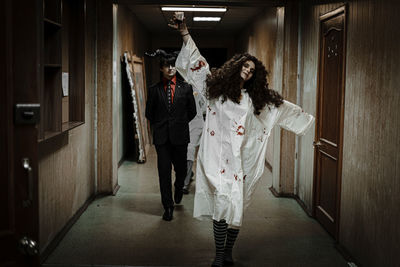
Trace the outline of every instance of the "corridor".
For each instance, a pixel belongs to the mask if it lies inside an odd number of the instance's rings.
[[[174,219],[170,222],[163,221],[161,217],[163,209],[160,203],[155,151],[153,146],[144,165],[129,161],[124,162],[118,171],[120,188],[116,196],[109,196],[96,199],[83,214],[43,265],[43,267],[85,266],[210,266],[214,255],[214,243],[212,235],[212,224],[208,221],[200,221],[192,218],[194,190],[194,181],[189,195],[185,195],[181,205],[177,205],[174,214]],[[264,175],[255,193],[254,201],[245,215],[244,223],[234,250],[235,266],[308,266],[347,266],[346,262],[334,246],[334,241],[316,221],[307,216],[295,200],[286,198],[275,198],[268,189],[271,183],[272,175],[266,167]]]
[[[211,68],[219,68],[236,54],[249,54],[257,58],[268,72],[266,83],[254,83],[259,90],[268,87],[316,119],[303,136],[295,135],[283,127],[273,127],[269,134],[265,127],[261,133],[268,136],[265,159],[268,166],[256,191],[251,205],[244,215],[243,225],[234,248],[235,267],[250,266],[328,266],[400,267],[400,154],[397,150],[400,145],[400,30],[400,1],[374,0],[363,1],[253,0],[178,1],[134,0],[0,0],[0,61],[4,63],[0,67],[0,180],[0,267],[177,266],[210,266],[215,253],[212,222],[193,219],[194,182],[190,192],[174,210],[174,219],[170,222],[163,221],[154,142],[154,124],[167,120],[147,121],[146,109],[151,89],[164,78],[160,58],[147,56],[160,49],[169,52],[180,51],[186,38],[191,38]],[[183,11],[186,30],[180,31],[168,26],[177,11]],[[204,60],[195,60],[189,69],[195,74],[204,66]],[[230,128],[238,136],[244,135],[236,119]],[[227,86],[240,84],[241,80],[228,79]],[[176,123],[186,124],[186,120],[175,119]],[[225,79],[239,76],[221,75]],[[175,18],[174,25],[182,23]]]

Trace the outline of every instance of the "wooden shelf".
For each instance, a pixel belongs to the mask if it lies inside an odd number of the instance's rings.
[[[44,138],[39,140],[39,142],[41,142],[47,140],[60,134],[62,133],[60,132],[46,131],[44,134]]]
[[[56,30],[52,29],[49,30],[49,29],[45,27],[44,34],[44,64],[47,65],[61,65],[61,50],[62,46],[61,39],[61,31],[60,29]]]
[[[58,69],[56,68],[60,68],[63,66],[60,64],[45,64],[44,67],[47,68],[52,69],[53,68]]]
[[[57,23],[61,23],[61,11],[62,7],[61,0],[43,0],[43,4],[44,18],[50,21]]]
[[[43,82],[40,93],[41,113],[38,141],[41,142],[60,135],[83,124],[85,115],[85,14],[84,1],[66,0],[42,0],[43,6],[43,15],[42,19],[43,27],[43,41],[42,60]],[[62,72],[68,73],[68,96],[63,98],[62,87]]]
[[[61,28],[62,26],[61,24],[50,19],[44,18],[43,20],[45,24],[46,25],[50,25],[57,28]]]
[[[65,132],[73,129],[79,126],[84,124],[84,122],[78,121],[79,122],[72,121],[68,121],[70,122],[66,122],[62,124],[62,131]]]
[[[65,133],[84,124],[84,122],[74,122],[70,121],[62,124],[62,131],[57,131],[59,132],[53,131],[45,131],[44,136],[44,138],[38,140],[38,142],[42,142],[47,140]]]

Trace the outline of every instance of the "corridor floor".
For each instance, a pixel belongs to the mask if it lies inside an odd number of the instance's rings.
[[[212,233],[212,223],[208,221],[200,221],[192,218],[194,191],[194,181],[189,195],[185,195],[181,204],[176,206],[172,222],[163,221],[161,217],[163,210],[160,201],[155,151],[152,147],[145,164],[125,161],[118,171],[120,188],[116,196],[97,198],[82,215],[42,266],[47,267],[56,267],[73,266],[77,267],[98,266],[210,266],[214,255],[214,245]],[[234,249],[235,267],[254,266],[348,266],[345,260],[334,247],[334,241],[313,218],[308,217],[295,200],[286,198],[275,198],[268,189],[271,183],[272,176],[267,168],[255,193],[253,202],[245,214],[243,225]]]

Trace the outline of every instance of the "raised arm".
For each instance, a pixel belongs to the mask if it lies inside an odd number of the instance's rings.
[[[179,17],[179,13],[182,13],[180,14],[183,18],[184,15],[183,12],[175,12],[172,19],[171,19],[169,24],[167,25],[170,27],[174,29],[179,31],[183,39],[184,44],[186,45],[188,41],[190,36],[187,26],[185,22],[185,18],[181,19]]]
[[[176,66],[177,70],[180,74],[185,80],[187,82],[192,85],[193,89],[199,93],[204,97],[205,95],[206,83],[205,83],[207,76],[210,72],[209,71],[209,66],[206,60],[200,53],[196,45],[191,37],[188,29],[186,25],[185,20],[180,23],[175,23],[169,24],[170,27],[178,30],[181,35],[183,40],[183,44],[180,52],[177,58],[176,62]],[[172,21],[172,22],[176,21],[176,12]]]

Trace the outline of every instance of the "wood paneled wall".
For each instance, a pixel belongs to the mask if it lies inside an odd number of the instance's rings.
[[[400,18],[396,13],[400,5],[392,1],[349,1],[347,12],[347,36],[346,59],[344,133],[339,242],[361,266],[395,266],[399,265],[400,232],[397,228],[400,224],[400,155],[397,151],[400,144],[400,93],[399,89],[400,79],[400,53],[398,48],[400,44],[400,33],[398,29]],[[315,110],[318,66],[318,52],[319,16],[344,4],[337,3],[325,5],[304,6],[302,17],[302,30],[301,99],[304,109]],[[310,210],[312,206],[312,190],[313,164],[311,143],[312,139],[306,136],[300,143],[299,154],[299,196]]]
[[[293,103],[296,103],[297,99],[297,79],[298,45],[298,3],[290,2],[285,6],[283,32],[284,36],[282,62],[283,68],[282,85],[282,89],[281,93],[284,99]],[[281,194],[294,194],[295,150],[295,134],[288,131],[282,130],[280,133],[280,174],[279,185],[274,184],[274,188]],[[277,58],[282,56],[277,54]]]
[[[77,210],[83,206],[90,196],[94,194],[95,187],[94,168],[93,130],[94,81],[95,77],[94,73],[95,51],[95,14],[96,8],[94,0],[86,0],[87,13],[86,20],[86,50],[85,55],[86,59],[85,112],[85,124],[53,140],[49,143],[43,142],[40,146],[40,150],[41,158],[39,164],[39,213],[40,235],[39,242],[41,252],[45,249],[55,236],[66,224],[77,211]]]
[[[340,242],[363,266],[398,266],[400,262],[400,232],[398,228],[400,224],[400,158],[398,150],[400,143],[400,50],[400,32],[398,28],[400,24],[399,3],[392,1],[353,1],[349,3],[347,45],[347,61],[344,130],[344,144],[340,230],[339,236]]]
[[[96,109],[97,113],[97,119],[96,123],[97,129],[97,188],[99,193],[111,193],[117,185],[117,167],[118,163],[117,156],[117,140],[116,125],[117,121],[116,116],[116,104],[115,89],[113,85],[113,35],[114,31],[113,24],[113,2],[110,0],[104,0],[102,1],[97,1],[97,29],[96,27],[97,47],[96,64],[97,78],[96,85],[97,105]]]
[[[123,90],[122,84],[127,82],[121,79],[126,77],[122,73],[121,64],[120,59],[124,52],[128,51],[139,57],[143,57],[145,51],[149,50],[150,42],[150,38],[144,26],[137,20],[135,16],[129,8],[123,5],[118,5],[116,14],[117,18],[117,38],[116,57],[118,61],[116,64],[117,97],[116,102],[117,103],[116,112],[118,112],[118,122],[117,127],[118,135],[118,163],[123,159],[127,152],[127,139],[129,135],[133,136],[135,132],[127,133],[123,126],[126,119],[123,108],[123,97],[127,94],[123,94],[122,90]],[[129,123],[134,123],[131,120]]]
[[[285,43],[284,35],[285,7],[279,7],[276,11],[277,21],[277,25],[276,50],[274,58],[274,70],[272,74],[272,78],[273,84],[272,88],[282,94],[283,80],[282,78],[284,73],[283,63],[284,57],[284,41]],[[280,188],[280,163],[281,155],[280,157],[281,137],[281,129],[278,127],[274,127],[271,133],[270,139],[267,148],[267,161],[271,160],[273,170],[272,173],[272,186],[275,190]]]
[[[274,70],[275,57],[276,51],[277,29],[277,12],[276,8],[268,8],[254,20],[252,24],[245,27],[247,30],[240,35],[240,43],[238,46],[240,52],[246,51],[255,56],[264,64],[266,68],[269,73],[268,77],[268,81],[271,88],[274,88],[274,81],[272,77]]]
[[[255,18],[253,22],[245,27],[245,31],[242,32],[239,37],[239,41],[236,41],[237,45],[237,51],[242,52],[246,51],[255,56],[263,62],[269,74],[267,78],[268,78],[269,87],[278,90],[281,88],[282,78],[278,83],[276,78],[279,74],[282,67],[280,61],[276,59],[277,49],[280,50],[279,42],[277,42],[278,34],[278,19],[279,13],[276,8],[270,8],[265,10],[262,14]],[[271,167],[273,164],[273,139],[274,134],[272,132],[267,147],[267,153],[266,158]],[[280,66],[275,66],[277,64]],[[282,13],[281,17],[283,17]]]
[[[292,3],[285,7],[269,8],[254,21],[241,36],[240,40],[241,46],[247,44],[246,49],[260,59],[265,65],[270,74],[268,78],[269,86],[282,94],[284,98],[292,102],[296,103],[297,91],[297,55],[298,51],[297,47],[298,29],[298,11],[297,4]],[[273,166],[273,180],[272,185],[275,191],[281,194],[292,194],[295,188],[294,181],[295,155],[295,137],[292,133],[275,128],[272,133],[269,140],[266,157],[268,162]]]

